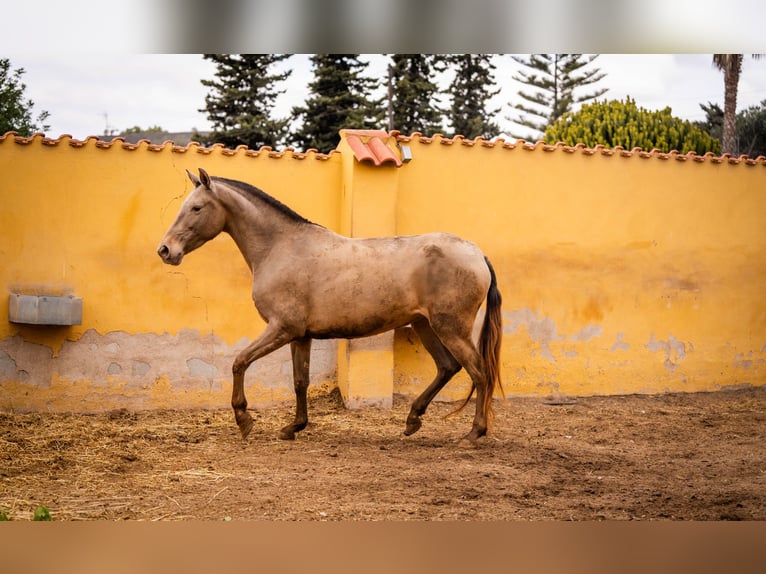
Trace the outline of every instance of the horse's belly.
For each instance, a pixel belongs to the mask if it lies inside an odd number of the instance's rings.
[[[331,306],[318,308],[308,322],[307,335],[317,339],[338,338],[355,338],[375,335],[407,324],[418,316],[417,310],[398,305],[386,305],[380,304],[363,306],[351,303],[341,306]]]

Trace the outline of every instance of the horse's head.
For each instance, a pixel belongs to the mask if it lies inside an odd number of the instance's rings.
[[[157,252],[166,264],[179,265],[185,254],[191,252],[219,234],[223,230],[226,220],[226,211],[216,195],[210,176],[201,168],[199,178],[187,170],[187,174],[191,181],[195,184],[195,188],[182,205],[173,223],[165,234],[158,248]]]

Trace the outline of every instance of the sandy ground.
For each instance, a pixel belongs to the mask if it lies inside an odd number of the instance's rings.
[[[310,400],[310,426],[293,441],[277,440],[278,429],[292,419],[292,404],[253,411],[256,426],[248,441],[241,441],[230,410],[210,411],[111,412],[99,415],[0,414],[0,510],[14,520],[30,520],[35,506],[46,506],[55,520],[387,520],[766,520],[766,387],[712,393],[580,398],[553,404],[548,400],[513,398],[497,402],[495,428],[475,449],[460,448],[457,442],[470,428],[473,404],[458,415],[442,418],[456,406],[437,402],[430,407],[421,430],[410,438],[402,435],[410,401],[397,397],[392,409],[345,410],[336,394],[315,395]]]

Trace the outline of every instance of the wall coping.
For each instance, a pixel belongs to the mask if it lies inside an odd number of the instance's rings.
[[[439,133],[428,137],[419,132],[406,135],[394,130],[388,133],[389,137],[398,143],[457,145],[481,149],[499,149],[551,153],[555,152],[578,153],[589,156],[597,155],[611,157],[630,158],[634,156],[645,159],[691,161],[696,163],[760,165],[766,167],[766,157],[751,158],[744,154],[737,157],[727,153],[719,156],[709,152],[701,156],[692,151],[683,154],[675,150],[666,153],[657,149],[647,150],[636,147],[629,150],[620,146],[609,148],[600,144],[590,148],[581,143],[571,146],[564,143],[548,144],[542,141],[530,142],[524,140],[506,141],[503,137],[488,140],[480,136],[470,140],[459,134],[450,139]],[[21,136],[14,132],[8,132],[0,136],[0,143],[10,140],[19,145],[37,145],[52,146],[67,145],[76,148],[93,146],[100,149],[116,148],[131,151],[141,150],[158,152],[168,148],[174,153],[194,152],[206,155],[214,153],[230,156],[241,153],[249,157],[256,157],[264,154],[268,157],[276,159],[282,158],[326,160],[341,152],[336,149],[324,154],[313,148],[300,153],[290,146],[277,151],[268,145],[255,150],[241,144],[234,149],[226,148],[222,143],[206,147],[197,142],[191,142],[185,146],[179,146],[168,140],[161,144],[153,144],[147,139],[133,144],[118,136],[106,141],[99,136],[89,136],[84,140],[79,140],[66,133],[54,139],[38,132],[28,137]],[[355,130],[342,130],[353,134]]]

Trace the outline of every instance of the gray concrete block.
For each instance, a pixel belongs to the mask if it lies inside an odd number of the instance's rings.
[[[11,292],[9,302],[9,314],[8,318],[9,322],[38,325],[82,325],[82,298],[70,296],[24,295]]]

